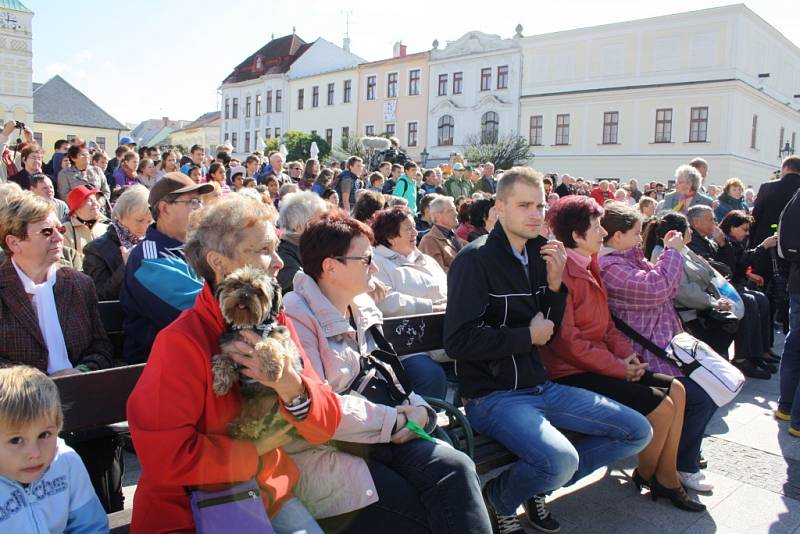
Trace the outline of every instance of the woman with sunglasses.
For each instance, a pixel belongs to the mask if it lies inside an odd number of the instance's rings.
[[[491,528],[473,463],[467,456],[446,445],[421,439],[405,425],[410,421],[430,432],[436,427],[436,416],[424,400],[412,390],[402,404],[373,402],[351,390],[362,369],[362,359],[378,347],[375,335],[384,319],[368,293],[374,291],[373,232],[369,227],[341,212],[333,212],[313,220],[300,238],[299,249],[303,268],[293,279],[293,291],[285,297],[285,306],[314,371],[339,394],[342,408],[342,420],[333,439],[345,443],[336,450],[295,442],[288,450],[301,469],[301,478],[295,490],[326,532],[439,533],[490,533]],[[397,376],[393,374],[385,387],[403,389]]]

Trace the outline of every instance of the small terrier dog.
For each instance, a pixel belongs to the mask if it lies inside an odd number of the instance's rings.
[[[302,358],[287,328],[276,324],[277,315],[282,310],[281,287],[261,269],[247,266],[236,270],[226,276],[217,289],[216,294],[223,318],[228,326],[227,332],[220,337],[220,345],[240,337],[239,330],[252,329],[262,332],[262,341],[255,345],[252,357],[258,359],[262,372],[271,380],[276,380],[287,366],[291,366],[299,372],[303,370]],[[241,415],[229,424],[228,431],[233,438],[256,440],[265,435],[274,433],[288,425],[279,412],[276,394],[273,390],[248,377],[241,375],[239,366],[227,354],[214,355],[212,362],[213,390],[217,396],[222,396],[230,390],[234,383],[239,382],[243,400]]]

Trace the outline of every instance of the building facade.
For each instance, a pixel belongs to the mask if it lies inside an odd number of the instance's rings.
[[[173,131],[169,134],[167,141],[170,146],[182,146],[186,151],[190,150],[193,145],[199,145],[205,148],[206,152],[212,156],[216,155],[215,151],[221,143],[220,137],[221,115],[219,111],[214,111],[205,113],[195,120],[184,127]]]
[[[17,0],[0,0],[0,118],[3,123],[14,120],[28,124],[33,123],[32,70],[32,21],[34,13]]]
[[[498,138],[518,134],[521,78],[521,55],[519,43],[521,32],[520,26],[516,37],[508,39],[473,31],[439,49],[437,41],[430,52],[428,92],[428,150],[431,164],[447,160],[452,152],[463,153],[468,141],[496,142]]]
[[[288,129],[319,135],[332,146],[342,146],[348,142],[356,128],[358,101],[358,64],[365,60],[350,52],[348,42],[345,47],[340,47],[320,37],[291,66],[288,73]]]
[[[401,145],[412,159],[419,160],[422,152],[427,146],[428,100],[429,76],[428,68],[429,52],[406,54],[406,47],[396,42],[392,58],[384,60],[359,64],[358,69],[359,90],[357,127],[359,134],[369,136],[385,134],[397,137]]]
[[[800,124],[797,94],[800,87],[800,49],[742,4],[687,13],[521,38],[523,75],[519,132],[528,137],[534,157],[533,166],[545,172],[567,173],[588,178],[668,180],[678,165],[700,156],[710,162],[709,183],[721,184],[731,176],[740,176],[746,184],[756,186],[766,180],[780,164],[780,150],[788,143],[793,151]]]

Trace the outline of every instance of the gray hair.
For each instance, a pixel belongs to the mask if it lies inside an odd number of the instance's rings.
[[[698,170],[694,167],[690,165],[685,164],[678,167],[675,172],[675,177],[676,181],[681,177],[687,178],[690,181],[692,190],[696,191],[699,189],[702,179],[702,178]]]
[[[710,206],[704,205],[694,205],[687,210],[687,218],[691,226],[692,224],[703,216],[703,213],[708,212],[712,213],[713,218],[713,210]]]
[[[386,203],[386,207],[388,208],[396,206],[408,206],[408,201],[406,198],[393,195],[385,195]]]
[[[112,210],[112,217],[118,221],[129,216],[132,213],[142,210],[148,211],[149,206],[148,201],[149,190],[142,185],[137,184],[125,190],[118,198]]]
[[[238,195],[262,202],[261,194],[257,190],[253,188],[242,188],[235,193]]]
[[[327,209],[327,204],[318,194],[308,191],[289,194],[283,198],[280,207],[280,212],[278,220],[278,226],[285,230],[295,232],[297,228],[303,228],[307,225],[308,221],[318,213]]]
[[[299,190],[297,184],[291,183],[287,183],[280,186],[278,194],[280,198],[282,198],[287,195],[298,192]]]
[[[440,195],[432,201],[429,205],[429,212],[431,216],[441,213],[451,204],[455,205],[453,197]]]

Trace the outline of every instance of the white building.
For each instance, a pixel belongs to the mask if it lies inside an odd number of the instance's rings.
[[[240,158],[256,150],[262,150],[264,146],[259,146],[258,140],[279,137],[288,129],[288,71],[293,62],[311,46],[296,35],[292,34],[272,40],[263,47],[236,66],[223,82],[220,88],[222,104],[222,142],[231,142],[234,148],[234,154]]]
[[[465,144],[469,138],[479,138],[487,143],[518,131],[519,120],[521,76],[521,58],[520,47],[521,27],[517,27],[516,38],[504,39],[499,36],[473,31],[439,49],[436,40],[430,54],[428,140],[429,162],[436,163],[448,159],[450,152],[464,152]]]
[[[522,51],[522,82],[520,132],[529,138],[536,169],[592,178],[649,179],[669,180],[677,166],[699,156],[710,162],[709,183],[720,184],[733,175],[754,186],[762,182],[780,165],[779,149],[788,143],[793,150],[800,121],[797,96],[800,91],[800,49],[742,4],[686,13],[521,38]]]
[[[354,132],[357,124],[358,89],[358,64],[366,61],[349,51],[349,42],[342,48],[322,38],[318,38],[291,66],[288,72],[288,129],[315,134],[326,140],[331,146],[341,145],[343,138],[349,138],[350,132]]]
[[[17,0],[0,0],[0,120],[4,123],[10,120],[16,120],[32,126],[33,120],[32,73],[32,20],[34,13]]]

